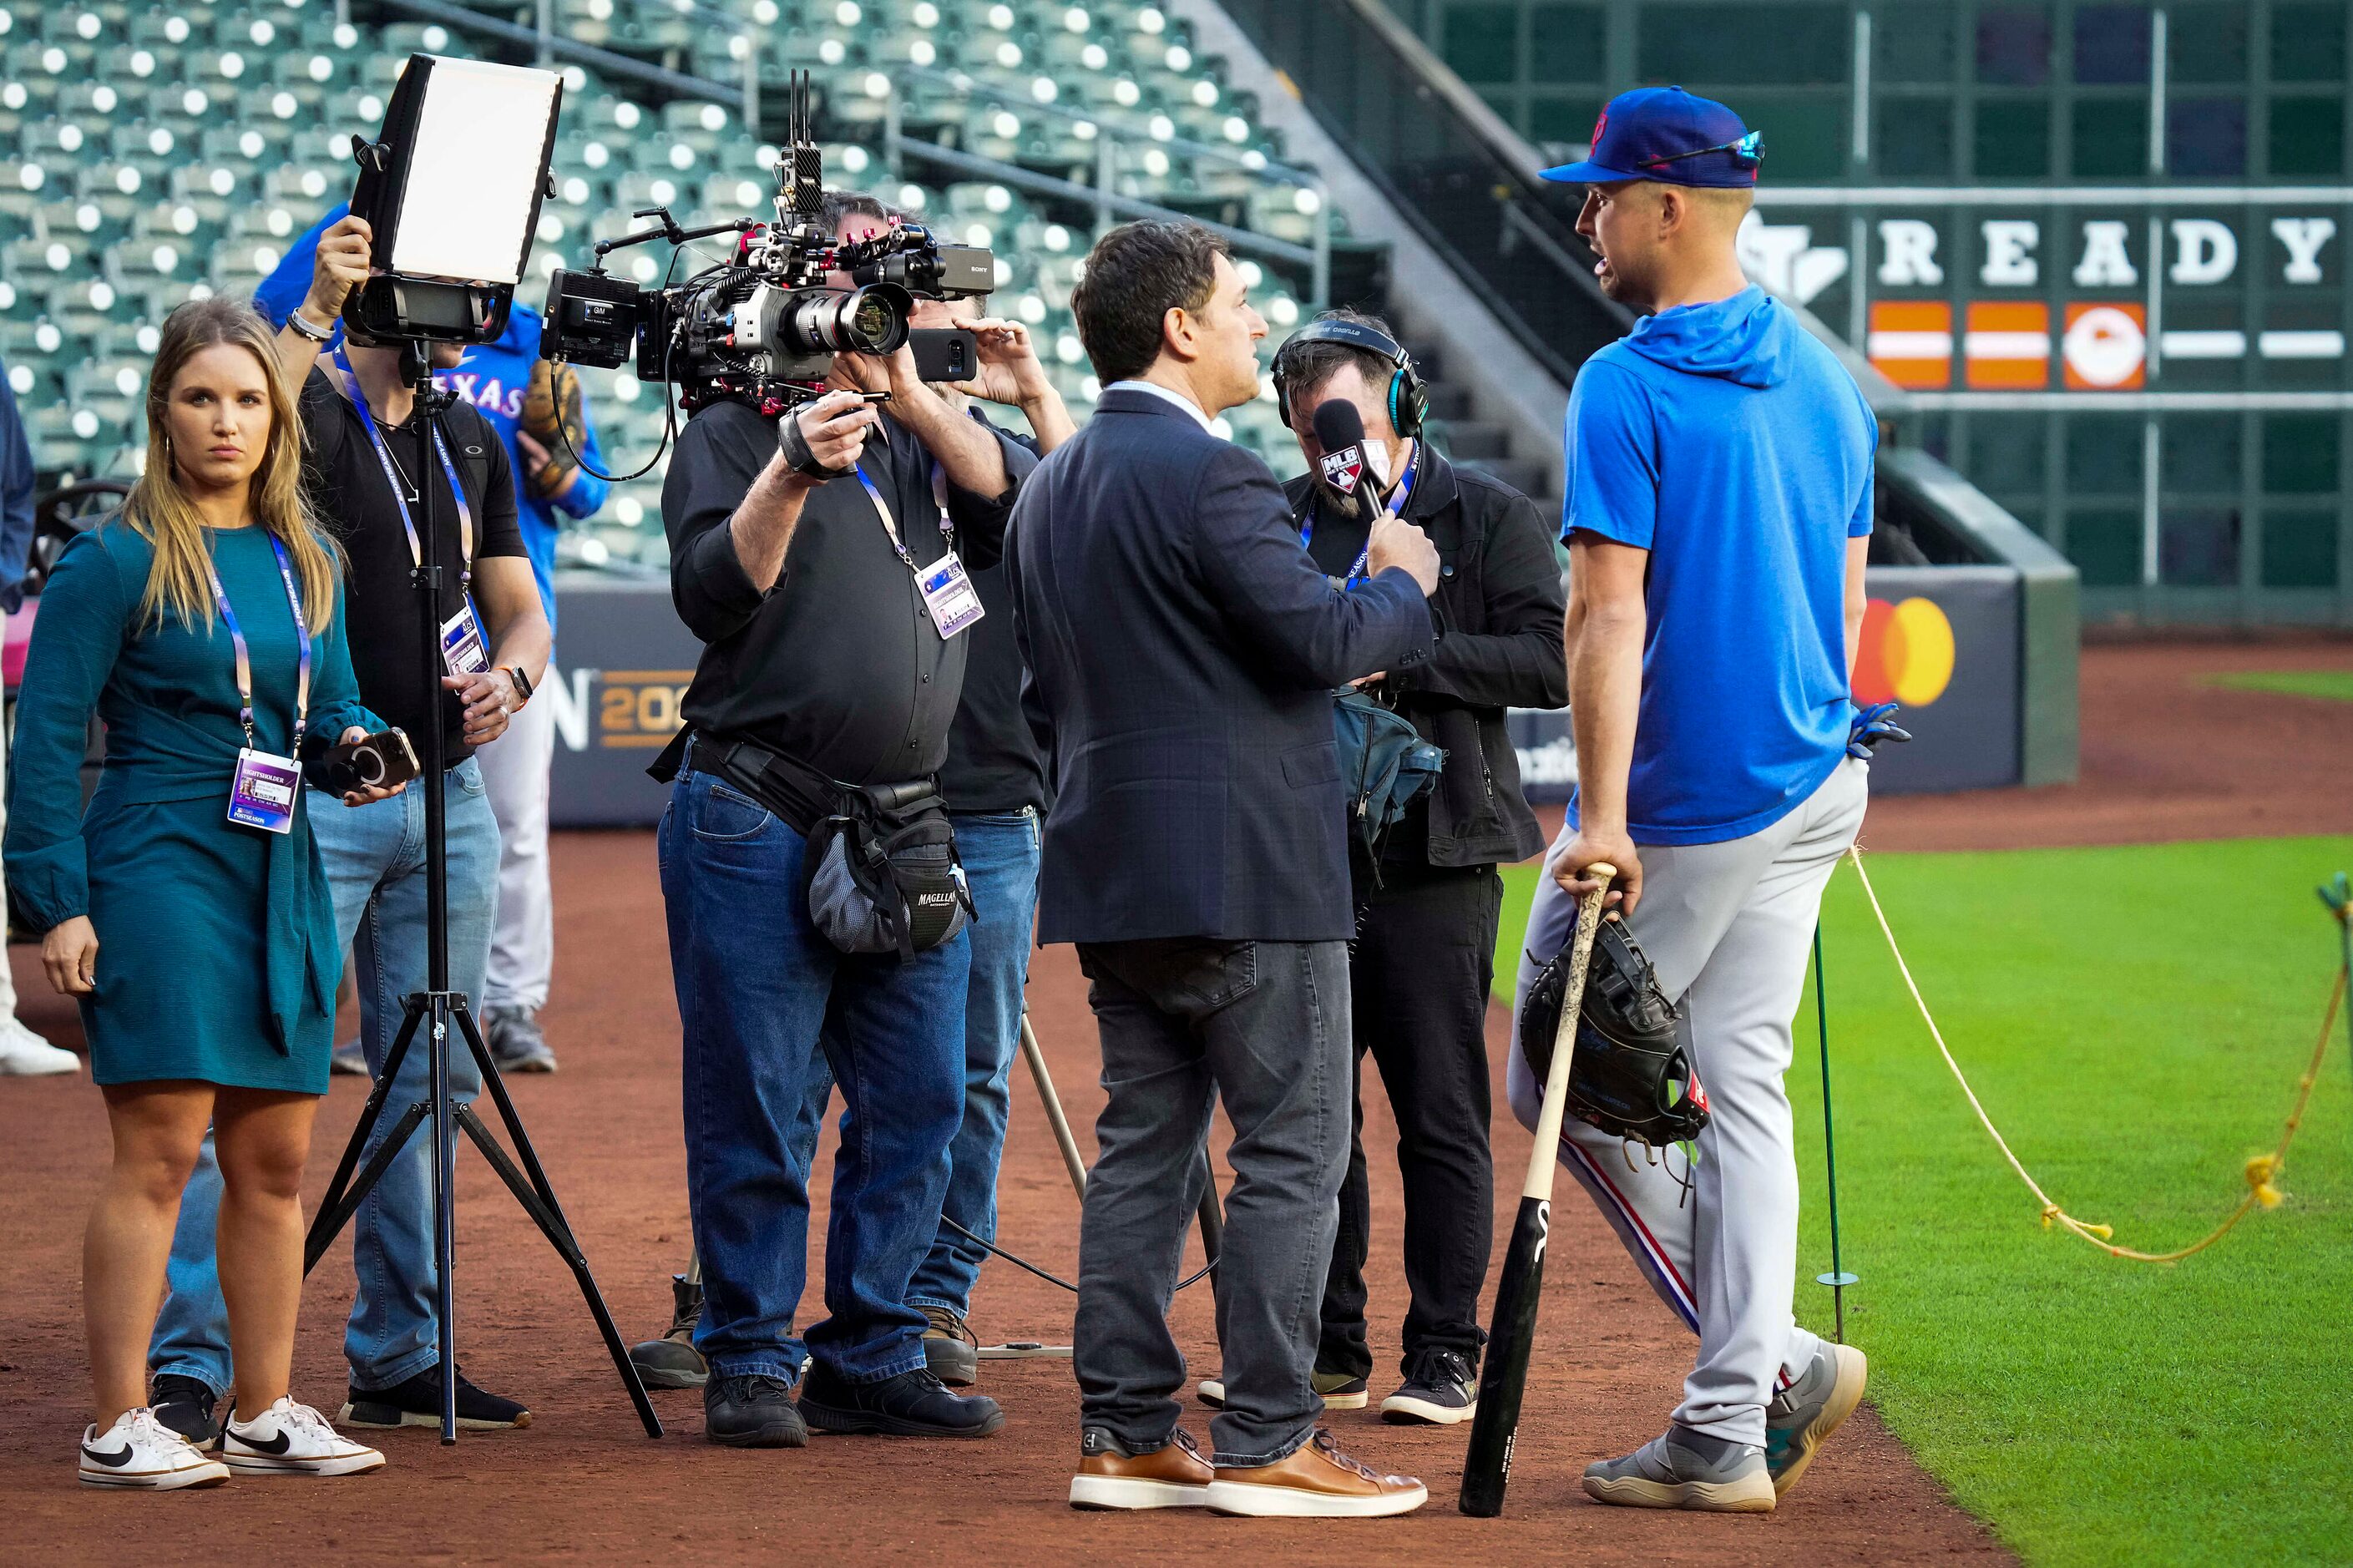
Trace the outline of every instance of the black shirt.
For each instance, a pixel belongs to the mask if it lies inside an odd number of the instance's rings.
[[[964,635],[970,642],[961,702],[949,738],[947,759],[940,773],[942,794],[952,812],[1001,814],[1048,806],[1050,793],[1042,751],[1022,702],[1024,675],[1003,566],[973,572],[972,580],[987,615]],[[999,431],[1000,436],[1034,453],[1034,441],[1022,435]]]
[[[776,585],[764,595],[746,575],[726,524],[776,449],[776,424],[739,403],[721,401],[698,411],[681,433],[664,483],[662,510],[670,547],[673,600],[687,627],[706,645],[681,709],[693,730],[756,742],[847,784],[896,783],[937,773],[944,761],[975,630],[942,639],[912,574],[892,550],[872,501],[855,476],[831,480],[808,493]],[[946,552],[931,482],[932,458],[913,435],[886,415],[864,447],[863,468],[888,503],[913,559],[928,565]],[[981,498],[951,484],[944,490],[958,552],[969,571],[996,564],[1018,483],[1036,466],[1031,454],[999,436],[1012,485],[1001,498]]]
[[[357,410],[321,368],[313,367],[298,398],[304,433],[303,489],[315,514],[335,537],[344,552],[346,635],[362,700],[369,709],[415,739],[422,758],[427,722],[422,666],[430,647],[436,670],[442,668],[438,646],[425,641],[409,542],[395,496]],[[474,557],[525,556],[510,463],[503,444],[482,415],[461,400],[454,400],[441,419],[447,442],[473,515]],[[462,607],[460,521],[445,471],[429,441],[425,444],[422,475],[415,427],[380,426],[397,471],[408,483],[430,485],[443,574],[438,618],[445,620]],[[462,738],[462,704],[444,689],[442,705],[446,763],[452,767],[473,753]],[[421,543],[424,532],[422,506],[411,504]]]

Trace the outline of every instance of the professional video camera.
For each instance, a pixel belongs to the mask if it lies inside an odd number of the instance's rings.
[[[823,158],[811,138],[806,73],[794,79],[787,143],[778,161],[774,223],[740,219],[695,230],[681,229],[666,208],[649,208],[633,216],[659,218],[658,225],[596,245],[596,267],[591,271],[557,270],[552,277],[542,340],[542,357],[605,368],[619,367],[634,351],[641,381],[674,384],[690,411],[721,397],[740,400],[771,416],[819,394],[837,352],[892,353],[906,341],[914,300],[984,296],[996,287],[994,258],[987,247],[944,244],[925,226],[901,223],[861,241],[841,244],[819,224]],[[737,236],[733,257],[672,287],[647,290],[605,271],[605,258],[615,250],[663,238],[676,246],[720,233]],[[857,287],[847,290],[825,286],[829,272],[846,273]]]

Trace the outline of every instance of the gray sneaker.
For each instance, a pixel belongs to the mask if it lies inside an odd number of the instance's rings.
[[[1802,1475],[1823,1442],[1850,1416],[1860,1403],[1867,1384],[1867,1362],[1862,1352],[1851,1346],[1825,1342],[1801,1378],[1772,1398],[1767,1408],[1767,1437],[1765,1455],[1777,1496],[1785,1495]]]
[[[1770,1512],[1776,1506],[1776,1493],[1762,1447],[1729,1442],[1672,1426],[1666,1434],[1624,1458],[1596,1462],[1586,1470],[1583,1483],[1587,1493],[1600,1502],[1625,1506],[1727,1512]]]
[[[331,1058],[331,1074],[366,1078],[371,1075],[362,1043],[355,1039],[334,1047]]]
[[[556,1059],[531,1010],[516,1006],[486,1007],[483,1016],[485,1040],[501,1072],[552,1073],[557,1070]]]

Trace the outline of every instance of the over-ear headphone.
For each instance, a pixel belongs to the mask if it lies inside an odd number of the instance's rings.
[[[1419,437],[1429,412],[1428,389],[1404,347],[1377,330],[1345,320],[1318,319],[1293,334],[1277,350],[1272,371],[1278,388],[1284,379],[1286,357],[1298,348],[1313,343],[1340,343],[1369,351],[1390,362],[1394,369],[1386,400],[1392,426],[1402,438]],[[1292,416],[1287,397],[1278,397],[1278,411],[1284,427],[1292,427]]]

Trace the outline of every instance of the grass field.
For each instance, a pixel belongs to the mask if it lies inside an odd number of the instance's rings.
[[[1914,1012],[1850,868],[1841,868],[1826,900],[1824,920],[1844,1266],[1862,1278],[1847,1295],[1848,1335],[1873,1357],[1873,1398],[1924,1464],[2031,1563],[2343,1563],[2353,1555],[2353,1090],[2340,1021],[2308,1116],[2281,1179],[2286,1205],[2253,1215],[2214,1249],[2177,1266],[2123,1263],[2037,1221],[2036,1205],[1978,1129]],[[1873,858],[1873,875],[1917,978],[1989,1112],[2052,1195],[2080,1218],[2114,1224],[2121,1244],[2161,1251],[2197,1238],[2242,1195],[2242,1162],[2273,1145],[2317,1027],[2337,955],[2337,935],[2311,889],[2353,858],[2353,837]],[[1831,1292],[1811,1281],[1830,1267],[1819,1061],[1810,1001],[1790,1079],[1807,1195],[1798,1310],[1810,1326],[1830,1331]],[[1535,871],[1515,871],[1510,907],[1525,910]],[[1516,961],[1519,934],[1508,913],[1504,952]]]
[[[2233,673],[2213,677],[2211,684],[2233,689],[2353,702],[2353,670],[2310,670]]]

